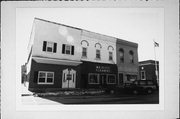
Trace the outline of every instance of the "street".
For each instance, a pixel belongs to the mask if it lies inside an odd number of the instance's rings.
[[[138,95],[127,94],[125,95],[115,95],[107,94],[95,96],[76,96],[54,97],[42,97],[45,99],[49,99],[49,100],[65,104],[158,104],[159,102],[159,97],[158,92],[155,92],[155,93],[147,95],[148,94]]]

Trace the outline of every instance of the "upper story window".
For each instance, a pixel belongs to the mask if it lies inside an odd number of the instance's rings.
[[[101,57],[100,50],[98,49],[96,49],[96,59],[101,59]]]
[[[109,52],[109,60],[113,60],[113,52]]]
[[[53,42],[45,41],[43,41],[43,51],[56,53],[57,47],[57,43]]]
[[[110,44],[107,49],[109,50],[109,60],[112,61],[113,59],[113,51],[114,49]]]
[[[121,47],[119,50],[120,62],[121,63],[125,62],[124,61],[124,51]]]
[[[96,51],[96,59],[99,60],[101,59],[101,50],[100,50],[102,47],[100,43],[96,43],[95,45]]]
[[[82,57],[87,57],[87,49],[88,48],[84,47],[82,49]]]
[[[62,47],[62,54],[73,55],[74,55],[74,46],[73,45],[63,44]]]
[[[87,58],[87,47],[89,46],[89,42],[85,40],[83,40],[81,41],[82,49],[82,58]]]
[[[134,63],[134,55],[133,51],[129,51],[129,55],[130,63]]]

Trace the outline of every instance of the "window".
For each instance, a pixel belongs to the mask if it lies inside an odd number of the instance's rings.
[[[73,55],[74,55],[74,46],[72,45],[63,44],[62,47],[62,54]]]
[[[47,41],[43,41],[43,51],[56,53],[57,47],[57,43]]]
[[[116,82],[116,80],[115,75],[108,75],[107,84],[115,84]]]
[[[141,80],[145,80],[146,79],[145,72],[146,71],[141,71]]]
[[[124,61],[124,50],[123,49],[119,49],[120,61],[120,63],[123,63]]]
[[[139,85],[146,85],[146,82],[145,81],[141,81],[140,80]]]
[[[51,72],[39,71],[38,78],[38,84],[53,84],[54,82],[54,72]]]
[[[87,48],[83,47],[82,50],[82,57],[87,57]]]
[[[128,75],[126,75],[127,77],[127,81],[133,81],[137,80],[137,75],[126,74]]]
[[[99,84],[99,81],[98,74],[91,74],[90,72],[89,77],[88,83],[91,84]]]
[[[96,57],[97,59],[101,59],[100,52],[100,50],[96,49]]]
[[[130,63],[134,63],[134,55],[133,51],[130,51],[129,54]]]
[[[111,52],[109,52],[109,60],[113,60],[113,53]]]

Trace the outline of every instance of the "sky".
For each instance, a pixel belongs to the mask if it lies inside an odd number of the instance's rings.
[[[152,59],[153,60],[155,59],[154,46],[153,40],[159,43],[159,47],[155,47],[156,55],[156,60],[161,60],[163,57],[164,51],[163,53],[164,45],[164,22],[163,9],[159,8],[17,8],[16,11],[16,50],[18,61],[19,63],[23,64],[26,62],[28,54],[27,53],[27,48],[32,28],[33,21],[35,17],[67,25],[84,29],[90,31],[118,38],[132,42],[138,43],[138,53],[139,61],[148,60]]]

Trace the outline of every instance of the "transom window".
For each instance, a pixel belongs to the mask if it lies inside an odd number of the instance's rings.
[[[96,49],[96,59],[101,59],[101,57],[100,50],[98,49]]]
[[[114,75],[108,75],[107,82],[107,84],[115,84],[116,82],[116,76]]]
[[[96,74],[90,73],[89,76],[88,83],[91,84],[99,84],[99,79],[98,74]]]
[[[87,49],[88,48],[84,47],[82,49],[82,57],[87,57]]]
[[[56,53],[56,52],[57,48],[56,50],[57,47],[57,43],[48,41],[43,41],[43,51]]]
[[[113,60],[113,53],[111,52],[109,52],[109,60]]]
[[[53,84],[54,82],[54,72],[51,72],[39,71],[38,78],[38,84]]]

